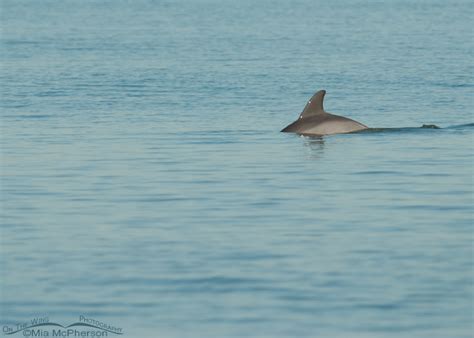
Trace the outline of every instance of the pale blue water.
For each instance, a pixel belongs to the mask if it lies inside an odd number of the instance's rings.
[[[84,315],[123,328],[124,337],[471,337],[473,328],[473,93],[473,1],[349,1],[216,1],[32,1],[2,0],[1,5],[1,273],[1,325],[13,325],[41,315],[66,326]],[[347,116],[373,127],[403,128],[311,139],[278,131],[296,118],[311,95],[318,89],[327,89],[325,105],[328,111]],[[444,129],[405,129],[433,123]]]

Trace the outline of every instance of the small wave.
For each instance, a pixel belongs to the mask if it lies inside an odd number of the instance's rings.
[[[8,115],[4,116],[5,118],[18,119],[16,120],[29,119],[47,119],[53,117],[53,115],[34,114],[28,115],[30,114],[24,114],[22,115]]]
[[[404,127],[382,128],[371,128],[367,129],[357,132],[358,133],[376,133],[399,132],[397,133],[404,132],[419,132],[423,130],[429,131],[430,130],[444,129],[440,127],[435,125],[423,125],[420,127]]]
[[[474,123],[469,123],[467,124],[455,125],[447,127],[446,129],[465,129],[474,127]]]
[[[423,130],[425,131],[441,129],[443,130],[448,129],[466,129],[474,127],[474,123],[469,123],[467,124],[456,125],[445,127],[440,127],[434,124],[424,124],[420,127],[406,127],[384,128],[370,128],[357,133],[362,133],[395,132],[419,132]]]

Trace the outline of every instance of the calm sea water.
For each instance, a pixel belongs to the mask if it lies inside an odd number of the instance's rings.
[[[175,1],[1,1],[1,190],[0,307],[1,325],[13,326],[40,316],[66,326],[78,320],[80,315],[123,328],[123,337],[471,337],[473,328],[473,96],[474,4],[470,1],[369,1],[355,0],[319,1],[219,1],[215,0]],[[372,127],[393,129],[309,139],[278,131],[296,118],[311,95],[318,89],[327,89],[326,110],[353,118]],[[417,128],[424,124],[436,124],[443,129]]]

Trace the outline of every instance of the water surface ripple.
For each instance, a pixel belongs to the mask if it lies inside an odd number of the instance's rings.
[[[1,176],[0,325],[13,325],[43,315],[64,326],[75,322],[81,314],[123,328],[124,337],[386,337],[424,338],[471,337],[473,326],[473,99],[472,92],[473,10],[472,1],[361,1],[247,1],[186,0],[170,1],[53,1],[3,0],[1,6]],[[325,109],[355,119],[375,129],[361,133],[312,138],[278,132],[299,115],[308,98],[318,89],[327,89]],[[419,128],[423,125],[436,125],[442,129]]]

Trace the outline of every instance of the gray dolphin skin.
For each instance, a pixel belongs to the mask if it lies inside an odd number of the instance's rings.
[[[291,132],[304,135],[312,135],[319,136],[354,132],[368,129],[368,127],[358,122],[345,117],[332,114],[326,112],[323,107],[323,101],[326,91],[324,90],[320,90],[314,94],[307,104],[297,120],[284,128],[281,132]]]

